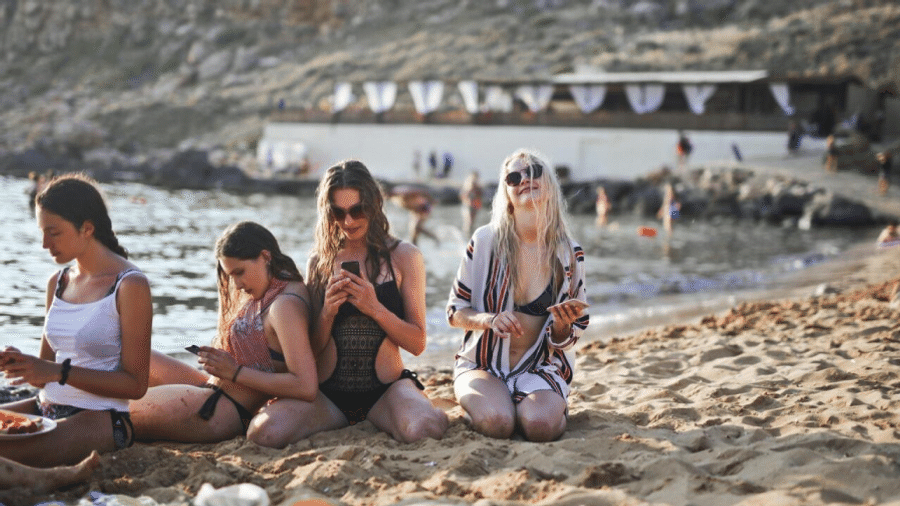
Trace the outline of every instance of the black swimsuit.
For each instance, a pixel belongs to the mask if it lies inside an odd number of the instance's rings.
[[[550,314],[548,308],[553,305],[554,301],[552,280],[545,289],[536,299],[531,302],[521,306],[514,304],[514,311],[533,316],[546,316]]]
[[[374,320],[363,314],[349,302],[345,302],[339,309],[334,321],[331,333],[337,349],[337,363],[331,376],[320,385],[321,392],[342,411],[351,425],[363,421],[374,404],[381,398],[391,385],[383,383],[379,380],[375,366],[377,354],[387,334]],[[391,269],[392,279],[375,286],[376,298],[390,311],[402,319],[405,315],[402,296]],[[404,370],[400,378],[411,378],[420,389],[425,389],[410,370]]]

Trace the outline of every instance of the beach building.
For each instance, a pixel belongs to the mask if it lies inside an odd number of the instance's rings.
[[[792,119],[802,124],[807,148],[824,149],[824,137],[842,125],[900,131],[900,127],[885,123],[881,96],[852,75],[801,77],[781,77],[764,70],[649,72],[602,72],[582,69],[578,72],[557,75],[541,80],[488,79],[451,81],[443,80],[337,82],[328,109],[279,109],[268,124],[258,145],[258,164],[275,172],[297,165],[304,158],[321,167],[348,156],[361,158],[381,177],[391,180],[445,178],[458,181],[474,169],[492,177],[505,155],[522,146],[533,147],[547,154],[564,176],[576,180],[599,178],[632,178],[675,163],[675,147],[679,131],[685,131],[693,143],[691,163],[731,161],[736,158],[785,154],[788,124]],[[430,154],[453,160],[453,167],[430,172],[426,161]]]

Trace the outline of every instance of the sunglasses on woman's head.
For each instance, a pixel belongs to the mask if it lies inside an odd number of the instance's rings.
[[[365,211],[362,203],[359,203],[352,206],[347,210],[332,204],[330,208],[332,216],[338,221],[343,221],[349,213],[352,219],[357,220],[361,219],[365,217]]]
[[[518,186],[527,176],[530,170],[530,179],[540,178],[543,172],[543,168],[541,164],[535,163],[536,164],[529,165],[516,171],[509,172],[505,177],[505,181],[508,186]]]

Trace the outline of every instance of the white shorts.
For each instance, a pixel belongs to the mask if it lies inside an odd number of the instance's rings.
[[[546,367],[535,370],[529,369],[515,375],[504,378],[499,374],[493,371],[477,367],[475,363],[462,358],[457,358],[454,371],[454,380],[467,371],[482,370],[504,381],[511,395],[512,400],[517,404],[528,395],[537,391],[548,390],[556,392],[565,400],[569,393],[569,386],[555,367]]]

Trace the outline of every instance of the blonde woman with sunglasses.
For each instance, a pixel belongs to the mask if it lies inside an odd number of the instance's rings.
[[[455,394],[475,431],[496,438],[510,438],[517,429],[528,441],[550,441],[559,438],[566,429],[567,400],[574,364],[571,349],[588,325],[585,298],[583,251],[571,238],[565,219],[565,204],[557,181],[545,158],[532,150],[518,150],[502,163],[498,188],[493,200],[491,223],[476,230],[464,254],[448,302],[448,320],[451,325],[466,330],[465,337],[457,355],[454,377]]]

